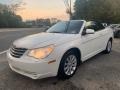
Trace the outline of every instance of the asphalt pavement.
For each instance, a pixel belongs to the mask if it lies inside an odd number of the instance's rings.
[[[21,29],[0,29],[0,52],[4,51],[4,50],[8,49],[13,42],[15,40],[22,37],[33,34],[39,33],[44,31],[44,29],[38,28],[25,28]]]
[[[37,80],[33,80],[29,78],[18,74],[10,70],[9,66],[8,65],[5,51],[7,50],[14,40],[29,35],[41,32],[45,30],[39,28],[35,28],[29,29],[1,29],[0,32],[0,90],[120,90],[120,39],[115,39],[113,45],[113,49],[111,53],[109,54],[105,54],[101,53],[83,63],[84,64],[80,65],[76,73],[71,79],[65,80],[59,80],[55,77],[48,78]]]

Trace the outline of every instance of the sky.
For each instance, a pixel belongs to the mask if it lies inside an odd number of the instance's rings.
[[[24,0],[22,1],[26,4],[22,7],[25,8],[17,12],[17,14],[22,16],[23,20],[30,20],[40,18],[57,18],[63,20],[67,20],[69,16],[66,14],[66,10],[63,0]],[[0,3],[7,4],[9,4],[11,1],[12,0],[0,0]],[[17,1],[18,0],[13,0],[13,1]]]

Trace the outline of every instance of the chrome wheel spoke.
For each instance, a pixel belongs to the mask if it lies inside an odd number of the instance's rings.
[[[70,75],[71,75],[75,72],[77,65],[77,59],[75,55],[71,55],[67,57],[64,67],[65,74]]]
[[[63,70],[68,71],[69,67],[70,66],[67,66],[63,68],[65,69]]]
[[[70,75],[70,68],[67,68],[66,73],[68,75]]]
[[[112,46],[110,41],[108,44],[108,49],[107,47],[108,51],[110,51]]]

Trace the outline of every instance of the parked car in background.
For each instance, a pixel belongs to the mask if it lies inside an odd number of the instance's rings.
[[[113,30],[114,32],[114,37],[116,38],[120,38],[120,24],[113,24],[110,26]]]
[[[83,20],[73,20],[69,21],[63,21],[56,24],[49,29],[48,28],[47,32],[37,34],[24,37],[15,41],[10,48],[7,53],[8,60],[10,68],[14,71],[21,74],[29,77],[33,79],[37,79],[54,76],[58,76],[58,77],[63,79],[67,79],[73,76],[75,73],[79,65],[83,62],[99,53],[103,51],[106,53],[110,53],[112,48],[113,37],[113,33],[112,29],[108,27],[104,28],[103,24],[91,21],[92,22],[87,22]]]

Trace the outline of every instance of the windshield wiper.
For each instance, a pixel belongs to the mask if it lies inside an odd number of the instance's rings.
[[[59,32],[55,31],[56,32],[50,32],[53,33],[61,33],[63,32]]]

